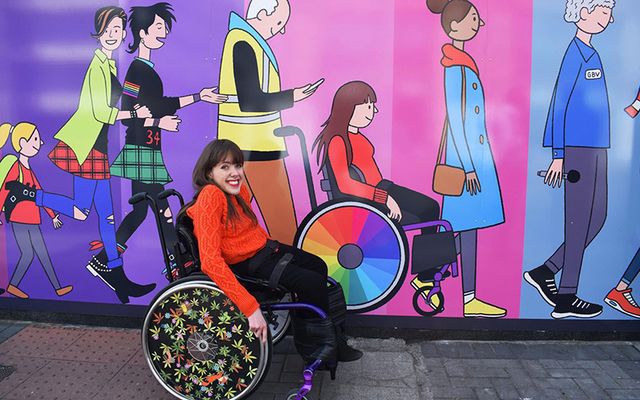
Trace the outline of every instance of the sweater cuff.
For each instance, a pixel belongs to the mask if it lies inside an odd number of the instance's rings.
[[[108,124],[110,125],[114,125],[116,121],[117,115],[119,111],[119,109],[114,107],[112,109],[111,107],[111,112],[109,118]]]
[[[386,204],[387,199],[388,195],[386,191],[375,187],[374,192],[373,201],[378,203],[385,204]]]
[[[560,159],[564,158],[564,148],[554,148],[553,151],[553,159]]]
[[[240,310],[247,318],[252,315],[255,311],[259,309],[260,307],[259,303],[254,299],[256,298],[252,298],[252,301],[246,303],[241,306],[243,307],[237,306],[241,309]]]

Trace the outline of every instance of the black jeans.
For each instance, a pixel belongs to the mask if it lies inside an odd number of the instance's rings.
[[[237,274],[244,276],[255,277],[267,280],[269,279],[275,266],[284,254],[289,253],[293,255],[291,262],[285,267],[280,280],[280,284],[296,294],[298,302],[307,303],[318,307],[328,313],[327,266],[322,259],[312,254],[284,244],[279,244],[278,250],[272,253],[254,270],[250,266],[251,258],[237,264],[231,265],[232,270]],[[302,312],[300,316],[309,317],[314,317],[318,315],[311,312]]]
[[[437,220],[440,218],[440,207],[437,201],[423,194],[395,184],[387,180],[382,180],[377,186],[378,188],[386,191],[397,203],[402,213],[401,225],[409,225]],[[375,204],[382,211],[388,214],[389,210],[385,204]],[[431,228],[422,229],[422,233],[435,233],[438,229],[433,227]]]

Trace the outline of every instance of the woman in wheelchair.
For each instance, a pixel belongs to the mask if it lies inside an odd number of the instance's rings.
[[[285,287],[297,295],[297,301],[318,307],[329,315],[328,319],[319,318],[314,312],[304,310],[296,312],[293,318],[294,336],[296,347],[306,361],[321,359],[327,369],[335,369],[336,361],[352,361],[360,358],[362,353],[348,345],[344,336],[343,322],[337,322],[344,311],[344,297],[340,308],[329,300],[330,290],[327,285],[327,266],[319,257],[295,248],[271,240],[263,228],[258,224],[256,216],[250,207],[251,193],[244,182],[243,163],[243,153],[236,144],[228,140],[214,140],[205,147],[197,162],[193,172],[193,184],[197,191],[192,202],[187,207],[187,215],[192,218],[199,249],[201,268],[224,292],[248,318],[249,328],[263,341],[267,340],[268,328],[257,301],[239,282],[235,275],[259,278]],[[337,286],[341,296],[343,290]]]
[[[335,184],[338,194],[343,197],[353,197],[366,201],[387,214],[392,219],[403,225],[439,220],[440,209],[437,201],[425,195],[401,186],[383,178],[374,158],[375,149],[371,142],[362,134],[361,129],[369,126],[378,110],[375,104],[377,100],[375,92],[371,86],[361,81],[353,81],[340,86],[334,97],[331,112],[313,146],[317,151],[317,160],[328,176],[330,182]],[[433,276],[441,267],[421,270],[412,282],[412,286],[417,290],[426,285],[432,284]],[[424,228],[421,233],[433,233],[438,228]]]

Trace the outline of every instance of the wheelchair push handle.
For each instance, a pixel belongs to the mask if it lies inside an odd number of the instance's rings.
[[[283,126],[285,127],[276,128],[274,131],[274,135],[278,137],[286,137],[295,136],[302,137],[303,133],[301,129],[297,127],[293,126]]]
[[[174,189],[166,189],[158,194],[158,199],[162,200],[167,198],[171,196],[175,196],[178,197],[180,204],[181,208],[184,207],[184,200],[183,196],[176,190]]]
[[[274,136],[285,138],[283,137],[298,136],[303,161],[308,192],[311,208],[312,210],[317,208],[317,203],[310,164],[307,150],[306,141],[303,132],[299,127],[293,126],[286,126],[278,128],[274,130]]]
[[[130,203],[128,204],[134,205],[146,199],[147,193],[145,192],[139,192],[130,197],[128,201]]]

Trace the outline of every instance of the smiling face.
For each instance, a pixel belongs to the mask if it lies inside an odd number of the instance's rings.
[[[579,30],[589,34],[598,34],[602,32],[607,28],[609,24],[614,22],[611,8],[603,6],[596,6],[590,14],[587,8],[582,8],[580,12],[580,20],[576,24]]]
[[[33,133],[29,139],[22,138],[19,140],[20,148],[20,154],[21,154],[27,157],[33,157],[39,153],[41,146],[45,143],[41,140],[41,136],[36,128]]]
[[[366,103],[360,104],[355,106],[354,111],[350,120],[349,125],[358,129],[366,127],[370,125],[373,119],[375,114],[379,110],[375,107],[375,103],[368,99]]]
[[[478,12],[474,5],[470,9],[465,18],[458,22],[454,21],[451,22],[451,30],[448,35],[454,40],[463,41],[468,41],[474,38],[477,34],[480,28],[485,25],[484,21],[480,17]]]
[[[238,195],[240,192],[241,184],[244,179],[243,164],[239,163],[234,163],[231,156],[227,155],[223,161],[214,166],[209,174],[209,176],[219,188],[229,195]]]
[[[141,44],[148,48],[153,50],[161,48],[164,44],[164,40],[168,36],[169,31],[164,20],[160,16],[156,15],[153,24],[147,29],[146,33],[144,29],[140,30],[140,36],[142,40]]]
[[[280,33],[285,34],[285,27],[290,17],[291,12],[290,5],[288,0],[279,0],[275,9],[269,16],[265,10],[261,10],[258,14],[257,17],[260,27],[259,32],[263,38],[267,40]]]
[[[102,48],[108,51],[114,51],[118,49],[126,36],[126,30],[123,29],[123,20],[119,17],[114,17],[108,24],[104,32],[98,38]]]

